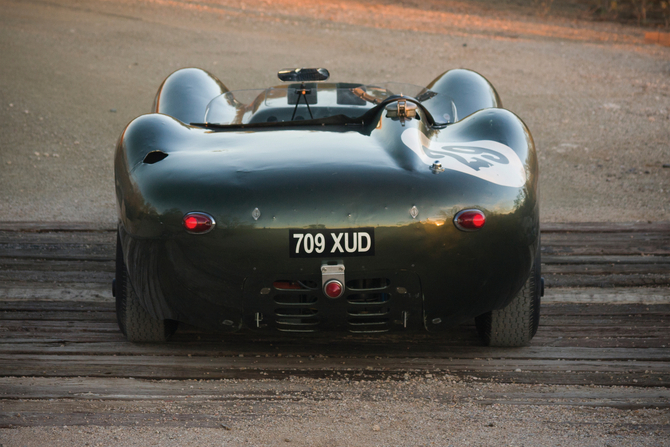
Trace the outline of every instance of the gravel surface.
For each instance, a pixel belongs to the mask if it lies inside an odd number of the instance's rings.
[[[628,446],[633,445],[664,446],[670,436],[670,422],[668,408],[619,409],[610,407],[617,399],[596,402],[573,396],[598,391],[599,387],[524,385],[463,382],[453,376],[437,374],[401,381],[377,381],[290,379],[283,381],[184,381],[185,389],[209,386],[214,393],[209,400],[201,396],[190,403],[189,399],[156,402],[92,401],[77,404],[79,415],[108,414],[117,424],[110,427],[83,425],[19,428],[0,431],[4,446],[37,446],[104,445],[142,446],[213,445],[384,446],[465,446],[513,445],[518,446]],[[273,392],[276,396],[259,399],[216,402],[216,387],[238,390],[241,397],[260,390]],[[519,398],[516,403],[500,403],[491,399],[492,395]],[[537,405],[528,396],[550,395],[545,403]],[[614,392],[630,395],[631,388],[611,387]],[[49,409],[59,402],[38,402],[34,404]],[[189,416],[191,425],[205,425],[209,427],[189,427]],[[142,421],[135,425],[131,418]]]

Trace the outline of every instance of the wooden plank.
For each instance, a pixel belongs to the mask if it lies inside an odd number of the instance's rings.
[[[643,304],[614,304],[610,303],[578,304],[572,303],[548,304],[543,304],[541,312],[544,315],[550,314],[555,315],[575,315],[579,316],[598,315],[640,315],[657,314],[670,315],[670,304],[664,304],[649,305]]]
[[[106,272],[115,273],[115,260],[109,260],[96,261],[62,260],[26,259],[0,258],[0,271],[25,271],[40,272],[44,271],[59,272]]]
[[[330,400],[339,400],[344,396],[352,398],[364,398],[363,393],[368,395],[385,394],[389,388],[396,387],[395,381],[404,377],[392,377],[394,381],[383,385],[382,389],[368,387],[359,391],[335,381],[326,388],[317,384],[308,384],[286,380],[257,382],[252,389],[245,382],[209,380],[195,382],[183,381],[160,381],[118,378],[54,378],[50,377],[24,378],[0,378],[0,388],[4,389],[5,411],[7,415],[44,412],[47,405],[52,413],[80,411],[107,413],[106,405],[99,405],[94,401],[137,401],[139,409],[152,413],[157,409],[150,404],[155,400],[198,403],[215,402],[220,405],[228,402],[265,403],[299,402],[309,398],[317,401]],[[530,390],[516,387],[490,385],[474,396],[471,389],[450,385],[461,382],[459,377],[434,370],[431,382],[435,385],[425,392],[421,375],[408,374],[410,380],[415,380],[414,390],[416,398],[435,397],[434,388],[448,388],[448,397],[452,403],[469,401],[474,398],[483,405],[494,403],[537,405],[547,404],[560,405],[609,406],[623,408],[626,404],[632,408],[667,408],[670,403],[670,391],[662,388],[648,389],[638,387],[634,388],[571,387],[567,389],[544,385],[539,385]],[[47,399],[61,401],[46,403]]]
[[[634,255],[608,256],[597,255],[591,256],[568,255],[570,256],[560,255],[550,255],[542,254],[542,265],[564,264],[573,265],[590,264],[597,265],[601,264],[606,265],[612,264],[617,265],[649,265],[662,264],[667,265],[670,261],[670,257],[666,256],[644,255],[646,256]]]
[[[165,406],[150,402],[134,402],[133,410],[127,409],[121,413],[105,408],[111,404],[127,407],[123,402],[65,401],[42,402],[42,408],[34,408],[34,402],[11,402],[10,413],[0,415],[0,428],[41,427],[53,427],[56,431],[62,427],[89,429],[96,426],[111,427],[134,427],[125,431],[143,427],[150,432],[171,433],[170,439],[176,439],[184,429],[219,429],[221,439],[227,439],[228,430],[233,430],[235,440],[239,437],[238,428],[258,425],[257,421],[271,414],[283,414],[289,405],[293,414],[304,415],[314,411],[315,402],[334,405],[327,400],[341,400],[332,396],[321,397],[317,392],[309,395],[284,398],[277,396],[255,399],[241,395],[237,401],[220,400],[215,397],[208,399],[184,399],[179,413],[166,412]],[[650,437],[636,437],[632,439],[663,439],[670,431],[667,425],[640,423],[616,423],[615,432],[608,431],[611,423],[607,421],[598,424],[598,428],[604,433],[654,433]],[[625,402],[614,400],[591,401],[583,401],[550,403],[558,406],[613,407],[627,410],[665,408],[663,404],[653,405],[659,401]],[[463,397],[450,394],[437,399],[424,396],[419,397],[445,406],[443,407],[475,403],[482,406],[500,402],[481,398],[476,401],[471,397]],[[357,400],[385,400],[389,402],[387,412],[399,414],[406,410],[406,404],[385,395],[371,394],[357,396]],[[504,403],[508,405],[547,405],[545,401],[507,399]],[[130,435],[115,436],[123,446],[136,440],[131,431]],[[589,434],[595,428],[588,423]],[[427,413],[425,417],[435,417],[434,413]],[[497,419],[497,425],[504,423],[502,419]],[[473,417],[465,413],[462,417]],[[571,422],[568,427],[575,429]],[[515,422],[517,418],[509,418]]]
[[[29,306],[34,305],[41,301],[54,301],[64,303],[72,302],[79,306],[92,302],[107,303],[114,302],[111,292],[111,280],[107,281],[94,283],[82,282],[78,282],[72,283],[62,282],[54,284],[42,283],[29,283],[17,281],[4,281],[0,282],[0,303],[13,302],[27,302]]]
[[[618,305],[625,304],[651,304],[655,305],[664,304],[670,304],[670,288],[666,287],[646,287],[598,288],[594,287],[588,288],[574,288],[546,287],[544,297],[542,297],[542,314],[546,314],[548,310],[548,305],[571,303],[589,304],[609,303]],[[657,307],[656,311],[661,311]]]
[[[109,244],[10,244],[0,244],[0,252],[3,257],[13,258],[30,259],[69,260],[106,261],[114,259],[115,253],[115,249],[113,245]]]
[[[114,355],[94,355],[0,354],[0,360],[3,364],[0,370],[0,376],[33,375],[48,375],[72,376],[73,371],[90,372],[81,375],[99,377],[103,371],[117,371],[113,377],[141,377],[124,371],[124,367],[140,371],[143,377],[176,378],[199,378],[203,371],[216,372],[229,369],[290,370],[351,370],[411,370],[418,371],[435,369],[458,371],[520,372],[526,371],[583,372],[616,372],[632,374],[658,374],[670,376],[669,361],[646,360],[642,361],[615,360],[605,361],[574,359],[549,360],[518,358],[463,359],[454,357],[448,358],[354,357],[317,357],[312,360],[301,357],[280,357],[198,356]],[[17,373],[17,371],[31,369],[31,373]],[[197,376],[190,376],[191,372]]]
[[[661,255],[666,256],[670,255],[670,233],[613,233],[609,234],[589,233],[551,233],[542,237],[542,254],[556,255],[603,256],[650,255]]]
[[[0,231],[21,232],[51,232],[55,231],[70,232],[117,232],[117,222],[106,222],[102,223],[96,222],[44,222],[22,221],[0,221]]]
[[[546,338],[542,336],[537,336],[533,339],[533,343],[537,343],[539,345],[559,347],[579,347],[590,348],[596,350],[606,348],[633,348],[638,349],[661,348],[666,348],[670,346],[667,339],[663,338],[647,338],[638,334],[636,337],[608,337],[604,338],[574,337],[553,337]]]
[[[657,274],[650,273],[642,274],[606,274],[598,275],[576,274],[562,274],[542,273],[545,280],[545,287],[575,288],[596,287],[600,288],[619,287],[639,287],[646,286],[651,287],[666,286],[670,286],[670,273],[666,274]]]
[[[455,374],[467,374],[507,382],[557,384],[589,384],[616,385],[624,383],[634,386],[670,386],[670,371],[667,362],[607,362],[585,361],[496,360],[426,359],[320,359],[311,362],[307,359],[287,358],[278,359],[226,357],[206,358],[200,359],[196,357],[117,356],[25,355],[15,354],[11,355],[0,355],[0,360],[3,364],[1,376],[92,377],[129,377],[149,379],[210,379],[284,377],[288,374],[306,377],[333,377],[340,373],[354,370],[371,379],[390,374],[403,374],[407,371],[422,371],[439,370]]]
[[[661,232],[665,233],[670,232],[670,222],[666,221],[660,221],[656,222],[541,222],[540,226],[542,234],[555,233],[620,233],[643,232]]]
[[[160,412],[157,403],[133,404],[133,411],[113,412],[106,408],[98,408],[111,403],[107,401],[101,403],[60,401],[44,403],[41,409],[29,409],[31,401],[12,405],[13,414],[0,415],[0,428],[41,427],[55,427],[51,430],[59,432],[62,426],[72,430],[79,428],[87,433],[96,426],[124,428],[122,434],[114,437],[116,444],[131,445],[137,440],[132,431],[141,426],[150,434],[156,429],[156,437],[177,439],[184,429],[218,429],[220,439],[228,440],[228,430],[233,430],[233,439],[239,439],[240,429],[258,425],[258,421],[272,414],[283,414],[289,405],[294,415],[304,415],[312,413],[317,402],[334,405],[317,396],[282,400],[278,397],[248,401],[242,395],[237,403],[216,400],[197,401],[187,400],[187,407],[175,414]],[[596,429],[613,437],[613,433],[646,433],[627,439],[643,440],[664,439],[670,431],[667,425],[642,423],[616,423],[615,428],[609,429],[612,423],[608,420],[597,424]],[[603,401],[599,404],[586,402],[573,404],[588,407],[605,406],[630,410],[646,408],[657,408],[652,403],[621,403],[617,401]],[[458,398],[452,394],[438,399],[429,399],[446,407],[466,404],[491,405],[487,399],[474,402],[472,398]],[[380,395],[369,395],[360,397],[378,400],[387,400],[389,405],[386,411],[392,414],[400,414],[407,409],[405,403]],[[591,423],[576,427],[574,423],[560,423],[561,427],[567,425],[572,430],[576,429],[594,431],[594,427]],[[526,401],[510,401],[508,405],[536,405],[534,400]],[[437,417],[429,412],[425,412],[425,418]],[[503,419],[497,419],[496,426],[505,423]],[[472,418],[469,412],[459,417]],[[515,424],[517,418],[505,418]],[[568,402],[554,405],[574,405]],[[121,402],[115,402],[120,406],[127,407]],[[576,434],[573,439],[580,439]],[[297,419],[302,416],[292,416]]]
[[[45,244],[50,245],[65,244],[98,244],[113,245],[117,242],[115,233],[103,232],[78,232],[56,231],[37,233],[29,233],[0,231],[0,243],[5,244]]]
[[[60,282],[77,283],[98,283],[107,284],[110,289],[115,273],[107,271],[100,272],[94,271],[87,271],[83,272],[75,271],[48,271],[0,270],[0,284],[6,281],[16,282],[20,281],[36,283],[56,283]]]
[[[586,275],[605,275],[610,274],[633,275],[638,275],[657,274],[655,275],[670,277],[670,258],[668,258],[668,262],[664,263],[644,264],[606,264],[602,263],[590,264],[574,264],[570,263],[556,264],[542,264],[542,274],[552,274],[567,275],[571,274]]]
[[[0,325],[3,325],[5,321],[13,321],[30,322],[39,326],[39,322],[52,321],[79,321],[102,322],[116,322],[116,312],[111,309],[103,311],[88,311],[84,312],[76,311],[63,311],[56,313],[49,311],[0,311]]]
[[[651,361],[670,362],[670,348],[651,348],[642,350],[635,348],[606,348],[599,350],[580,347],[533,346],[522,348],[494,348],[482,346],[445,346],[441,344],[417,344],[400,343],[393,347],[376,343],[367,344],[362,348],[350,343],[339,342],[335,345],[308,343],[299,345],[251,341],[237,342],[233,345],[226,343],[199,342],[195,341],[145,345],[117,341],[90,343],[36,342],[25,345],[15,344],[6,340],[0,343],[0,354],[5,355],[17,354],[32,355],[83,355],[87,356],[106,355],[123,355],[223,357],[233,357],[243,353],[244,357],[277,358],[277,352],[281,353],[282,357],[289,356],[304,358],[310,361],[323,357],[371,358],[407,358],[407,347],[411,348],[413,357],[425,357],[433,359],[509,360],[520,359],[556,360],[565,361],[578,360],[611,361]]]
[[[115,303],[110,292],[109,299],[92,301],[88,300],[65,300],[61,299],[47,300],[15,300],[11,299],[3,300],[0,299],[0,310],[5,311],[49,311],[53,312],[72,311],[78,311],[82,312],[93,311],[101,311],[103,310],[115,312]]]

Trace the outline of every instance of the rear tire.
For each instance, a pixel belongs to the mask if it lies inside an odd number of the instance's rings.
[[[142,307],[130,281],[125,263],[119,235],[117,233],[116,264],[116,273],[115,288],[117,321],[120,329],[130,342],[165,342],[177,330],[178,322],[171,320],[156,320]]]
[[[486,313],[475,318],[476,327],[479,334],[483,339],[485,344],[489,346],[506,347],[516,347],[528,345],[536,333],[539,325],[540,305],[542,292],[541,265],[540,256],[538,252],[530,275],[523,287],[505,308]]]

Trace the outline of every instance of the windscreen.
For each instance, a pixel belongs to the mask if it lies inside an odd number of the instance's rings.
[[[446,98],[439,98],[437,93],[416,85],[390,82],[371,85],[310,83],[284,85],[265,89],[240,90],[227,92],[210,101],[205,114],[205,124],[232,125],[262,123],[283,123],[291,121],[317,120],[340,116],[355,118],[363,115],[368,110],[391,96],[402,95],[415,98],[427,106],[439,103],[438,99],[446,100],[449,109],[444,112],[440,111],[440,117],[447,122],[453,122],[456,118],[456,111],[453,106],[453,102]]]

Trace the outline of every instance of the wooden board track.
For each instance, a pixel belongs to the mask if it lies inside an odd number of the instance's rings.
[[[317,378],[402,379],[410,375],[447,374],[459,380],[551,385],[626,385],[640,388],[635,401],[625,400],[615,404],[627,408],[651,406],[670,408],[670,394],[654,392],[646,401],[641,388],[670,387],[670,223],[604,224],[544,224],[542,243],[543,274],[547,287],[540,328],[529,348],[490,348],[482,346],[471,322],[439,336],[424,334],[408,336],[358,337],[344,334],[331,338],[300,339],[277,336],[259,336],[251,332],[223,335],[183,326],[167,344],[134,344],[127,342],[118,330],[110,284],[114,274],[115,229],[108,226],[85,224],[44,224],[0,222],[0,387],[4,394],[0,399],[64,398],[95,387],[95,399],[118,399],[131,379],[278,379],[294,376]],[[172,396],[171,386],[160,382],[143,382],[152,396]],[[541,397],[532,393],[507,399],[541,404]],[[61,388],[53,381],[66,382],[85,376],[84,385]],[[22,376],[41,380],[41,388],[15,382]],[[606,405],[607,393],[594,400]],[[142,391],[135,390],[133,399],[141,399]],[[490,395],[491,403],[505,398]]]

